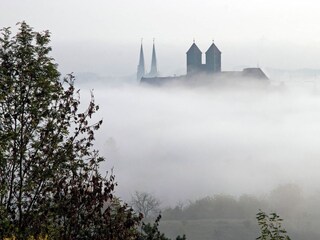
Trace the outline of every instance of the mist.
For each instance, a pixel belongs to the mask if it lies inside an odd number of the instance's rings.
[[[320,149],[317,145],[320,141],[320,94],[315,83],[311,84],[304,79],[299,82],[282,84],[274,80],[268,87],[259,88],[245,85],[241,87],[201,86],[194,88],[179,86],[152,87],[136,84],[126,84],[104,87],[100,85],[94,89],[95,101],[101,106],[96,118],[105,121],[96,136],[97,147],[106,160],[100,171],[113,171],[119,184],[116,191],[121,198],[128,201],[135,190],[149,192],[159,198],[164,206],[173,205],[180,201],[194,200],[206,196],[212,196],[216,194],[229,194],[237,197],[243,194],[263,195],[282,184],[297,184],[306,195],[319,191],[320,177],[318,173]],[[87,92],[88,85],[82,85],[83,93]]]

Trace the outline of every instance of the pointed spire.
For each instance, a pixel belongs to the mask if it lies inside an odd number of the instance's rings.
[[[139,80],[139,82],[144,75],[145,77],[145,64],[144,60],[143,45],[142,43],[143,39],[141,39],[140,55],[139,60],[139,64],[137,70],[137,80]]]
[[[156,54],[155,47],[155,39],[153,39],[153,49],[152,54],[151,69],[149,75],[151,77],[156,77],[158,75],[157,64]]]

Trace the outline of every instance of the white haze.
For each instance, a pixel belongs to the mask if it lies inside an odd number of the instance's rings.
[[[14,31],[16,23],[24,20],[37,31],[49,29],[52,34],[53,55],[65,72],[73,71],[77,72],[82,71],[96,72],[103,75],[127,75],[135,73],[138,62],[140,39],[143,39],[147,68],[150,69],[152,44],[152,39],[155,37],[158,60],[158,68],[163,75],[181,74],[185,72],[185,54],[194,39],[201,50],[205,52],[211,44],[213,38],[222,53],[223,63],[222,70],[233,70],[245,67],[261,66],[265,67],[286,69],[307,68],[319,69],[320,41],[320,32],[318,27],[320,20],[319,10],[320,2],[316,0],[267,0],[226,0],[222,1],[212,0],[122,0],[118,1],[84,0],[57,0],[53,1],[33,0],[1,0],[0,17],[0,28],[11,26]]]
[[[112,168],[118,183],[117,192],[124,200],[129,200],[132,193],[137,190],[150,192],[156,196],[166,205],[172,205],[180,201],[185,201],[219,193],[235,195],[248,194],[264,194],[281,184],[291,183],[298,184],[306,192],[319,190],[320,177],[318,171],[320,167],[320,92],[315,84],[301,81],[295,84],[259,89],[242,87],[237,89],[225,88],[212,86],[207,88],[203,86],[198,88],[178,87],[150,88],[136,84],[108,87],[98,86],[94,91],[96,101],[101,108],[96,117],[105,120],[97,135],[97,147],[107,160],[101,170],[108,171]],[[86,92],[86,84],[82,92]]]

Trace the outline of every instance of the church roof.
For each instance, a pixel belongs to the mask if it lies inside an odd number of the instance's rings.
[[[213,42],[206,52],[206,53],[210,52],[214,52],[218,51],[220,54],[221,52],[214,43],[215,42]]]
[[[268,78],[264,72],[263,72],[261,68],[247,68],[243,69],[243,76],[245,77],[259,79],[268,79]]]
[[[195,43],[194,42],[187,52],[187,54],[189,54],[194,53],[192,54],[197,53],[201,53],[199,54],[203,53],[201,51]]]

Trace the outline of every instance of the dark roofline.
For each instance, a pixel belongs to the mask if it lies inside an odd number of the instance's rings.
[[[215,42],[213,42],[205,53],[208,53],[210,51],[218,51],[220,54],[221,52],[218,47],[213,43]]]
[[[197,51],[201,53],[202,53],[198,46],[197,46],[194,42],[186,53],[187,54],[192,51]]]

